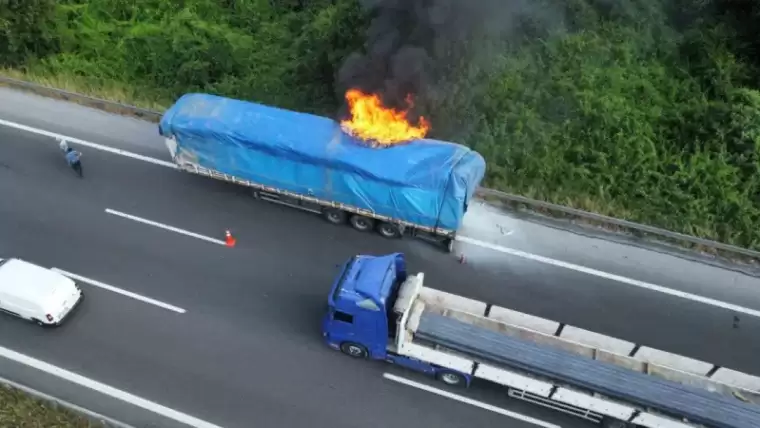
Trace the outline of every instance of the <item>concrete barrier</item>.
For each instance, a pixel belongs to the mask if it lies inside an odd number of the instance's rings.
[[[560,324],[557,322],[497,306],[492,306],[488,316],[490,318],[505,323],[529,329],[546,334],[553,335],[558,329]]]
[[[672,381],[685,385],[693,386],[713,392],[720,393],[724,395],[731,395],[733,389],[727,386],[713,381],[703,376],[690,373],[652,363],[647,364],[647,373],[653,376]]]
[[[760,377],[753,376],[748,374],[725,368],[719,368],[713,375],[711,379],[715,381],[730,385],[750,391],[754,391],[760,395]]]
[[[640,372],[645,372],[647,364],[646,363],[635,358],[617,354],[601,349],[597,349],[595,359],[604,362],[617,365],[628,369]]]
[[[659,365],[668,367],[685,372],[701,375],[705,375],[715,366],[712,364],[686,357],[647,347],[641,347],[637,353],[633,356],[637,359]]]
[[[636,345],[634,343],[593,332],[567,325],[562,331],[560,337],[599,349],[622,355],[629,355]]]
[[[420,299],[427,304],[425,305],[448,309],[452,309],[463,312],[483,316],[485,312],[487,305],[483,302],[467,298],[442,291],[425,287],[423,286],[420,291]]]

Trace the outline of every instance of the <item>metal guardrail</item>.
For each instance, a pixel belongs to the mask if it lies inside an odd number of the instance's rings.
[[[712,249],[722,252],[737,254],[752,259],[757,259],[760,263],[760,252],[736,246],[667,230],[647,225],[640,224],[599,214],[537,200],[486,188],[480,188],[477,192],[478,196],[484,199],[491,197],[516,205],[524,205],[535,211],[551,213],[554,218],[559,214],[567,218],[580,218],[590,223],[637,232],[639,236],[646,235],[654,235],[671,241],[691,244],[687,248]]]
[[[718,256],[728,260],[760,265],[760,252],[740,247],[628,221],[599,214],[528,198],[521,196],[486,188],[478,188],[476,195],[482,199],[491,201],[496,200],[506,209],[543,215],[558,220],[570,220],[577,226],[594,225],[609,231],[626,232],[636,238],[674,244],[684,248]],[[119,102],[105,100],[0,75],[0,84],[41,94],[49,97],[67,100],[102,110],[138,118],[158,123],[163,112],[138,107]]]
[[[105,100],[60,89],[48,87],[30,82],[12,78],[0,75],[0,85],[3,85],[26,90],[52,97],[74,102],[107,111],[117,112],[123,115],[128,115],[153,121],[158,122],[162,116],[162,112],[142,108],[114,101]]]

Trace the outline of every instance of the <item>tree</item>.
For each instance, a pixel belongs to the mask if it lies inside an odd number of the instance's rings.
[[[54,32],[54,24],[55,0],[0,0],[0,64],[13,67],[21,65],[33,58],[43,57],[58,50]]]

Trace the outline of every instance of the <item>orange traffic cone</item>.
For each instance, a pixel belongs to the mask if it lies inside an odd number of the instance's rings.
[[[466,259],[464,255],[465,254],[460,254],[458,260],[460,264],[464,264],[466,263]]]
[[[229,230],[225,230],[225,243],[227,247],[234,247],[236,243],[236,239],[232,236]]]

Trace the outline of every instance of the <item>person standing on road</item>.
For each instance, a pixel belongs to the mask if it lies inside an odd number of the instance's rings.
[[[81,178],[83,177],[83,173],[80,158],[82,154],[78,152],[67,146],[65,156],[68,163],[74,170],[79,176]],[[64,144],[65,142],[61,143]]]

